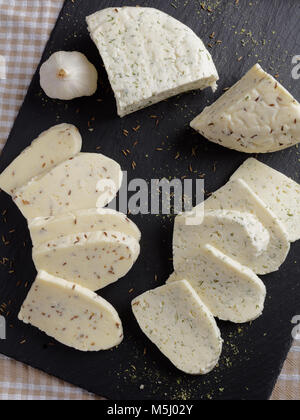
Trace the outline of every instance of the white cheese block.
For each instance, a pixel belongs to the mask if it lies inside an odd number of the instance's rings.
[[[205,211],[220,210],[233,210],[250,213],[256,216],[261,224],[266,228],[270,236],[270,240],[268,245],[264,252],[257,256],[252,262],[251,267],[255,272],[262,275],[277,271],[285,261],[290,250],[290,242],[285,227],[279,219],[242,179],[236,179],[231,181],[219,190],[211,195],[211,197],[205,201]]]
[[[44,270],[53,275],[78,284],[93,291],[99,290],[115,282],[126,275],[131,269],[138,257],[140,252],[140,247],[138,241],[134,238],[118,232],[110,231],[108,232],[100,232],[76,234],[61,238],[55,241],[51,241],[33,249],[33,260],[37,270]]]
[[[61,343],[65,345],[84,352],[93,351],[107,350],[119,345],[123,339],[123,332],[122,323],[115,309],[104,299],[89,290],[78,285],[50,275],[42,270],[38,275],[23,305],[19,314],[19,320],[36,327]]]
[[[173,364],[180,370],[188,374],[199,375],[207,374],[214,369],[218,362],[222,351],[222,341],[219,329],[211,313],[203,303],[195,291],[187,281],[183,280],[149,291],[138,297],[132,303],[133,312],[142,330],[146,335]]]
[[[300,143],[300,105],[292,95],[277,81],[257,64],[236,84],[212,105],[204,109],[202,113],[191,122],[191,127],[213,142],[232,149],[247,153],[266,153],[279,151]]]
[[[195,226],[191,226],[187,224],[187,219],[191,216],[184,214],[176,217],[175,223],[173,243],[174,253],[174,267],[176,271],[185,260],[187,258],[197,257],[200,248],[207,243],[215,247],[230,257],[238,261],[242,264],[250,268],[256,268],[256,262],[259,256],[263,254],[269,245],[270,237],[269,233],[255,215],[249,213],[229,210],[217,210],[211,212],[207,210],[202,224]]]
[[[29,182],[33,178],[44,174],[60,163],[76,155],[80,152],[82,145],[82,139],[78,130],[75,126],[67,124],[61,124],[51,128],[43,133],[12,162],[0,176],[0,188],[12,196],[16,190]]]
[[[117,231],[130,236],[134,237],[137,241],[141,241],[141,233],[137,226],[124,214],[110,209],[99,209],[80,210],[68,213],[62,215],[45,218],[38,218],[32,219],[29,223],[29,228],[33,244],[36,247],[41,245],[46,242],[56,240],[65,236],[86,232],[109,231]]]
[[[168,15],[156,9],[139,7],[106,8],[86,18],[91,36],[98,48],[103,60],[112,87],[117,101],[118,113],[121,117],[176,95],[190,90],[211,87],[215,90],[217,81],[219,77],[211,56],[204,44],[190,28]]]
[[[119,164],[103,155],[90,153],[81,153],[76,156],[62,163],[43,176],[35,178],[23,187],[16,191],[14,198],[15,202],[23,214],[28,220],[37,217],[44,217],[55,216],[76,210],[82,210],[88,208],[105,207],[108,203],[114,199],[122,183],[122,172]]]
[[[266,288],[262,282],[253,271],[230,258],[210,245],[206,245],[198,251],[197,257],[187,259],[178,267],[176,272],[168,281],[168,283],[184,279],[188,281],[198,294],[201,299],[215,317],[225,321],[230,321],[236,323],[245,323],[254,320],[260,316],[263,312],[266,295]]]
[[[250,158],[238,169],[232,177],[232,179],[240,178],[244,180],[278,218],[285,227],[290,241],[293,242],[300,239],[300,185],[288,177],[253,158]]]

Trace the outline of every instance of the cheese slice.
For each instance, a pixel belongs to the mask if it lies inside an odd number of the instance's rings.
[[[142,330],[146,335],[173,364],[180,370],[188,374],[199,375],[207,374],[215,368],[221,355],[222,347],[222,341],[220,332],[214,319],[211,313],[203,303],[195,291],[187,281],[183,280],[157,288],[157,289],[149,291],[138,297],[132,303],[132,310]]]
[[[285,261],[290,250],[290,242],[285,228],[283,224],[279,219],[242,179],[236,179],[231,181],[219,190],[211,195],[211,197],[205,201],[205,211],[228,210],[232,210],[250,213],[257,217],[259,221],[267,230],[270,236],[270,240],[266,249],[252,261],[251,268],[257,273],[262,275],[277,271]]]
[[[0,188],[9,194],[13,196],[16,190],[29,182],[33,178],[44,174],[60,163],[76,155],[80,152],[82,145],[82,139],[78,130],[75,126],[67,124],[61,124],[55,126],[44,132],[12,162],[0,176]]]
[[[121,117],[176,95],[190,90],[211,87],[215,90],[217,81],[219,77],[211,56],[204,44],[192,30],[172,17],[156,9],[140,7],[106,8],[86,18],[91,36],[98,48],[103,60],[117,103],[118,113]]]
[[[114,161],[100,154],[85,153],[81,153],[76,156],[62,163],[43,176],[35,178],[23,187],[16,191],[14,198],[15,202],[23,214],[28,220],[37,217],[44,217],[55,216],[76,210],[89,208],[104,207],[114,199],[122,183],[122,174],[120,166]]]
[[[247,153],[266,153],[279,151],[300,143],[300,105],[296,100],[280,83],[267,73],[257,64],[236,84],[212,105],[204,109],[202,113],[191,122],[191,127],[213,142],[232,149]]]
[[[108,232],[100,232],[76,234],[61,238],[55,241],[51,241],[33,249],[33,260],[37,270],[44,270],[53,275],[75,283],[94,291],[99,290],[115,282],[126,275],[131,269],[138,257],[140,252],[140,247],[138,241],[134,238],[118,232],[110,231]]]
[[[230,321],[236,323],[245,323],[254,320],[260,316],[263,312],[266,295],[266,288],[262,282],[253,271],[230,258],[215,248],[209,245],[206,245],[198,251],[197,257],[187,259],[177,266],[177,270],[174,274],[168,281],[168,283],[184,279],[188,281],[198,294],[201,299],[215,317],[225,321]]]
[[[212,245],[230,257],[251,268],[256,267],[256,262],[259,256],[263,254],[269,245],[270,237],[269,233],[259,220],[252,214],[243,212],[227,210],[206,211],[203,223],[196,226],[191,226],[187,224],[190,214],[177,216],[175,223],[173,243],[174,253],[174,265],[175,271],[188,258],[196,257],[201,247],[206,244]]]
[[[238,169],[232,177],[232,179],[242,178],[251,188],[277,217],[285,227],[290,241],[293,242],[300,239],[300,185],[288,177],[253,158],[250,158]]]
[[[89,290],[78,285],[50,275],[42,270],[38,275],[23,305],[19,314],[19,320],[36,327],[61,343],[65,345],[84,352],[93,351],[107,350],[119,345],[123,339],[123,332],[122,323],[115,309],[104,299]]]
[[[29,228],[33,244],[36,248],[44,243],[70,235],[85,232],[110,231],[117,231],[132,237],[139,241],[141,240],[141,233],[137,226],[124,214],[110,209],[97,209],[80,210],[68,213],[62,215],[45,218],[38,218],[32,219],[29,223]]]

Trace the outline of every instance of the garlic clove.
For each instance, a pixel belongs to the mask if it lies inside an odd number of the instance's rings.
[[[72,52],[60,51],[53,54],[46,62],[42,64],[40,71],[40,84],[47,96],[53,99],[70,100],[84,96],[91,96],[97,91],[98,74],[96,68],[88,60],[85,55],[79,52]]]

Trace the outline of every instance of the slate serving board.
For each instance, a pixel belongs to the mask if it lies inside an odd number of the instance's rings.
[[[185,176],[195,179],[205,174],[205,191],[211,192],[221,187],[248,156],[225,149],[210,143],[192,131],[188,125],[191,119],[222,93],[222,89],[232,85],[254,64],[259,61],[265,69],[275,75],[299,98],[300,81],[291,79],[292,57],[300,52],[300,37],[298,29],[300,14],[300,3],[294,0],[211,1],[201,2],[194,0],[137,1],[105,0],[67,0],[41,61],[57,50],[80,50],[99,68],[100,84],[97,94],[91,98],[79,99],[68,103],[48,99],[40,90],[38,72],[34,78],[0,160],[0,172],[42,131],[57,123],[66,122],[77,125],[84,139],[83,152],[102,152],[120,162],[130,179],[141,178],[146,180]],[[92,354],[83,354],[61,345],[37,330],[18,321],[17,314],[35,277],[35,271],[31,258],[31,243],[26,223],[8,196],[2,192],[0,196],[0,303],[1,311],[7,322],[7,339],[0,342],[0,352],[102,396],[112,399],[231,399],[269,399],[291,344],[292,317],[300,312],[299,298],[300,286],[299,243],[294,244],[286,262],[278,273],[263,277],[269,291],[265,311],[262,317],[252,324],[238,326],[227,323],[219,323],[225,343],[219,367],[206,377],[193,377],[185,375],[175,369],[146,338],[139,329],[130,310],[130,301],[140,293],[163,284],[172,272],[172,250],[171,245],[173,217],[147,215],[132,217],[142,231],[142,251],[139,261],[127,277],[102,291],[102,296],[107,299],[117,308],[124,323],[125,339],[118,349]],[[115,103],[100,57],[88,34],[84,17],[106,6],[136,5],[156,7],[167,12],[193,28],[206,44],[211,44],[211,51],[220,74],[219,91],[214,95],[209,91],[185,94],[122,119],[117,117]],[[298,148],[293,148],[279,153],[261,156],[261,160],[300,182]],[[131,153],[125,158],[121,149],[130,149]],[[136,162],[136,169],[132,168],[132,161]],[[128,136],[124,136],[123,130],[128,130]],[[132,129],[140,125],[138,132]],[[181,157],[174,160],[179,151]]]

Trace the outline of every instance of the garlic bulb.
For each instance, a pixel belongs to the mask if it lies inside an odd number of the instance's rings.
[[[81,52],[70,52],[60,51],[55,53],[41,66],[40,73],[40,84],[47,96],[54,99],[69,100],[80,97],[93,95],[97,89],[98,74],[96,69]]]

